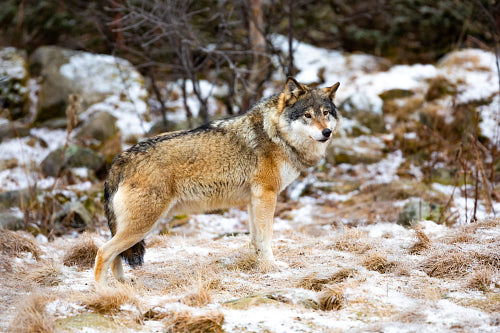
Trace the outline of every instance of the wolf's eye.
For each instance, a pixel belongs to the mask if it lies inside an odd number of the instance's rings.
[[[328,116],[329,112],[330,111],[325,110],[324,112],[323,110],[323,115],[326,116]]]
[[[311,118],[312,117],[310,113],[305,113],[304,116],[306,118]]]

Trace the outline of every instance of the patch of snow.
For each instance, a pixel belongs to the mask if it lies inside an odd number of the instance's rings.
[[[487,137],[498,145],[500,144],[498,141],[500,137],[500,95],[496,94],[491,103],[487,105],[483,105],[478,107],[478,111],[480,116],[480,121],[479,126],[482,134]]]

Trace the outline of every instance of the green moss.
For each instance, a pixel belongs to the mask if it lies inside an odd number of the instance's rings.
[[[67,332],[73,332],[77,330],[82,330],[85,328],[92,328],[100,331],[113,332],[117,332],[122,331],[123,328],[118,325],[111,319],[99,314],[93,313],[84,313],[60,319],[56,320],[56,324],[58,331]]]

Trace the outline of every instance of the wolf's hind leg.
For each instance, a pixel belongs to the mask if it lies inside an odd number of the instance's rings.
[[[98,251],[95,263],[95,281],[101,286],[105,285],[105,276],[111,264],[116,260],[120,260],[120,264],[113,264],[113,272],[118,280],[124,279],[123,269],[119,255],[119,254],[133,246],[135,244],[141,241],[146,235],[146,233],[140,233],[132,234],[125,232],[118,232],[113,238],[102,246]],[[118,276],[115,274],[118,273]]]
[[[127,282],[127,279],[124,273],[122,261],[122,259],[119,255],[115,257],[111,264],[111,269],[116,279],[121,282]]]

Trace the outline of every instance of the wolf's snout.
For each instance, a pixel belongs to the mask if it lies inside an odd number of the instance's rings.
[[[328,128],[324,128],[326,129],[323,129],[322,134],[325,138],[327,138],[331,135],[332,131]]]

